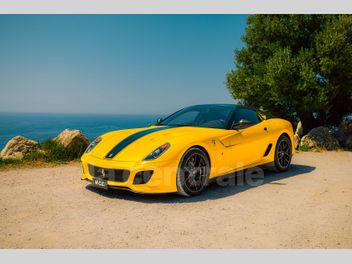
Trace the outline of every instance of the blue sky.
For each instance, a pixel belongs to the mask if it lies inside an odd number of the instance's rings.
[[[207,103],[229,103],[234,102],[225,86],[225,74],[234,67],[233,60],[233,51],[243,45],[240,38],[245,31],[246,15],[0,15],[0,112],[48,112],[71,113],[111,113],[152,114],[169,113],[187,105]]]

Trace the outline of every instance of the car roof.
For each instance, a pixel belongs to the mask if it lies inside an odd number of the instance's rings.
[[[230,107],[234,109],[235,111],[235,109],[244,108],[249,109],[255,111],[256,111],[255,109],[247,106],[235,104],[199,104],[197,105],[192,105],[187,107],[191,107],[206,106],[217,106]]]

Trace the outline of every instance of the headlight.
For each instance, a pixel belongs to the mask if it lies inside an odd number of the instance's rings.
[[[92,151],[93,149],[102,139],[103,138],[99,137],[97,138],[90,143],[90,144],[87,148],[85,152],[86,153],[88,153]]]
[[[156,149],[143,159],[145,160],[143,161],[153,160],[157,158],[163,154],[170,146],[170,144],[168,143],[166,143]]]

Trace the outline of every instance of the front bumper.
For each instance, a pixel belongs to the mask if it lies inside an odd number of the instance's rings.
[[[94,177],[90,172],[88,167],[89,165],[112,170],[128,170],[129,174],[127,180],[123,181],[119,181],[107,180],[108,188],[125,189],[135,192],[142,193],[166,193],[177,192],[176,179],[178,163],[178,160],[159,162],[155,161],[139,162],[126,162],[101,159],[95,157],[91,155],[84,155],[82,158],[82,180],[92,181]],[[145,171],[149,171],[151,170],[154,172],[148,182],[141,184],[134,184],[134,180],[138,172]]]

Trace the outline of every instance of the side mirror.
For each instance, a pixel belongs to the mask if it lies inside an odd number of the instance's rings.
[[[257,115],[260,117],[261,121],[266,120],[267,119],[266,115],[260,114]]]
[[[254,123],[250,121],[245,119],[242,119],[238,122],[233,122],[232,127],[231,125],[231,129],[242,129],[250,126],[254,124]]]
[[[148,127],[160,125],[162,123],[163,119],[162,118],[158,118],[156,121],[156,123],[150,123],[147,125]]]
[[[162,118],[158,118],[156,121],[156,125],[161,124],[163,120]]]

